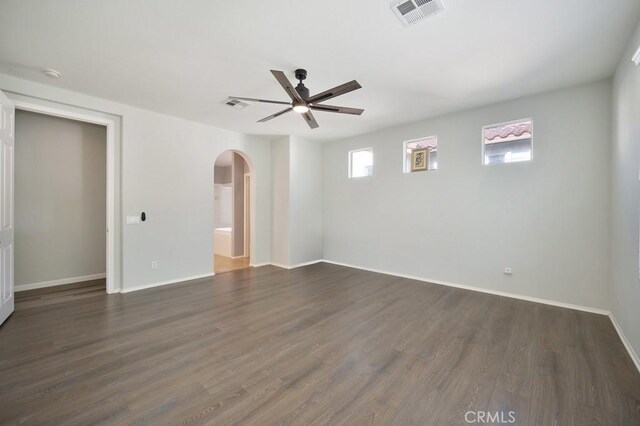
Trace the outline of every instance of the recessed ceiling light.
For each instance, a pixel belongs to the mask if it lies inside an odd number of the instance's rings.
[[[63,75],[58,71],[53,69],[47,68],[46,68],[41,71],[48,77],[54,79],[58,79]]]

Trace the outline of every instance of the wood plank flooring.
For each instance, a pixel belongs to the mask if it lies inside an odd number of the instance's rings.
[[[50,299],[20,294],[16,301],[16,311],[0,329],[0,424],[279,424],[357,424],[410,425],[463,424],[468,411],[513,412],[517,425],[640,425],[640,377],[607,317],[436,285],[321,263],[292,270],[269,267],[243,269],[200,280],[126,294],[100,295],[51,303]]]
[[[78,301],[87,298],[106,295],[106,279],[95,280],[38,289],[34,290],[15,292],[15,302],[21,309],[25,309],[35,306],[44,306],[53,304]]]

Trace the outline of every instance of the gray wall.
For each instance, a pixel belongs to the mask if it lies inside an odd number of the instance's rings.
[[[608,282],[610,278],[609,257],[610,229],[609,223],[611,82],[608,80],[475,109],[396,128],[325,144],[323,148],[323,227],[325,259],[376,269],[471,286],[599,308],[609,308]],[[534,118],[533,162],[486,166],[481,165],[481,126],[528,117]],[[411,174],[403,174],[402,141],[431,135],[438,135],[438,171]],[[347,179],[347,153],[350,149],[374,147],[374,172],[371,178]],[[513,268],[512,277],[502,274],[506,266]]]
[[[15,286],[106,273],[106,127],[17,110],[16,115],[15,199]]]
[[[615,76],[613,86],[613,139],[612,162],[612,218],[611,222],[612,236],[611,253],[612,275],[613,312],[623,331],[636,353],[640,353],[640,300],[639,255],[640,186],[639,177],[640,147],[640,67],[634,66],[630,59],[640,44],[640,26],[629,43],[622,57]]]
[[[283,265],[290,265],[289,246],[289,186],[290,182],[289,177],[289,162],[290,158],[289,153],[289,137],[282,137],[271,141],[272,197],[272,215],[271,262]]]

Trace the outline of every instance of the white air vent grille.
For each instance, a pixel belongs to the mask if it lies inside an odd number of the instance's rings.
[[[229,106],[238,109],[242,109],[246,108],[249,104],[241,101],[237,99],[229,98],[224,103]]]
[[[444,10],[444,6],[441,0],[403,0],[393,4],[392,8],[405,27],[416,23],[428,17],[436,14]]]

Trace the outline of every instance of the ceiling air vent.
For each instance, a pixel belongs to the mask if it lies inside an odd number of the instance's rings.
[[[246,108],[249,104],[241,101],[237,99],[229,98],[224,103],[229,106],[238,109],[242,109]]]
[[[397,2],[392,5],[392,8],[398,17],[402,22],[404,26],[412,25],[428,17],[436,14],[444,10],[444,6],[441,0],[402,0],[404,1]]]

